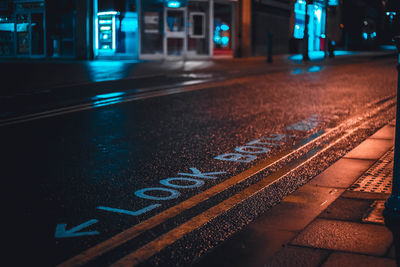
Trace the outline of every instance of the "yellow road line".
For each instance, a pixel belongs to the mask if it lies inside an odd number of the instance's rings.
[[[313,143],[317,142],[326,136],[334,132],[347,125],[349,127],[359,122],[365,118],[358,117],[355,119],[349,119],[318,137],[311,142],[307,143],[285,155],[277,159],[275,159],[285,153],[280,153],[279,155],[269,159],[264,160],[247,170],[220,183],[162,212],[136,225],[131,227],[116,235],[94,246],[58,265],[58,267],[70,267],[83,265],[101,255],[117,247],[138,236],[142,233],[153,228],[171,218],[176,216],[184,211],[189,209],[227,189],[268,168],[279,162],[284,160]],[[370,117],[379,112],[384,107],[378,107],[369,114]],[[390,102],[387,106],[391,106]]]
[[[112,265],[110,265],[113,267],[134,266],[143,262],[169,245],[170,245],[187,234],[199,228],[235,206],[236,204],[261,191],[266,187],[276,182],[281,178],[294,172],[318,156],[323,153],[361,128],[362,125],[354,129],[353,129],[311,157],[307,159],[297,166],[289,170],[284,174],[277,177],[275,175],[271,175],[222,202],[217,205],[198,215],[186,222],[143,246],[132,253],[124,257]]]

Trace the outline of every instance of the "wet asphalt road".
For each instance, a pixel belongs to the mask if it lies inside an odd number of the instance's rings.
[[[134,101],[117,103],[123,99],[116,99],[115,104],[1,127],[2,136],[3,172],[6,224],[12,258],[15,263],[39,263],[44,266],[57,264],[187,199],[255,165],[260,160],[272,157],[283,150],[287,150],[306,137],[333,127],[343,121],[370,108],[367,104],[396,94],[396,81],[395,58],[385,58],[362,64],[347,64],[331,66],[316,65],[311,71],[287,71],[243,78],[234,83],[227,81],[200,90],[188,91]],[[219,160],[214,158],[226,153],[235,153],[235,148],[262,137],[276,137],[276,134],[287,134],[285,138],[273,141],[281,146],[272,146],[262,153],[251,153],[257,157],[249,163]],[[176,179],[172,182],[176,187],[165,187],[166,178],[183,178],[179,173],[194,173],[190,168],[195,168],[203,173],[215,172],[212,179],[203,179],[203,184]],[[154,199],[141,197],[135,194],[140,189],[161,187],[173,190],[148,192]],[[87,223],[75,231],[87,233],[80,236],[62,236],[63,223],[69,229]],[[141,211],[138,215],[122,213],[121,211]],[[150,237],[144,235],[140,244],[145,244]],[[296,127],[305,120],[307,127]]]

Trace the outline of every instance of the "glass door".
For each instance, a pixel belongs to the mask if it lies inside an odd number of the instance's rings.
[[[187,23],[188,27],[187,36],[187,58],[207,58],[211,56],[210,37],[210,12],[209,12],[211,4],[210,1],[189,1],[187,7],[188,19]]]
[[[164,30],[165,34],[164,41],[164,54],[166,58],[174,58],[178,59],[183,58],[186,53],[187,48],[186,39],[186,8],[165,8],[164,23]]]

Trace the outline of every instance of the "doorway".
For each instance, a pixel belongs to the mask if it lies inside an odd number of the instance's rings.
[[[164,54],[165,58],[170,59],[182,59],[186,53],[187,49],[186,36],[186,8],[164,8],[164,30],[165,34],[164,43]]]

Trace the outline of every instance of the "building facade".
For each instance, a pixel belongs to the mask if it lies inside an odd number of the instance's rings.
[[[91,59],[194,59],[221,57],[265,56],[268,45],[272,46],[272,54],[302,53],[306,45],[309,51],[326,51],[328,39],[342,44],[347,40],[344,36],[346,32],[353,36],[351,22],[346,21],[346,0],[124,0],[1,0],[0,5],[0,58],[58,58]],[[368,38],[374,33],[367,31]],[[305,30],[309,33],[305,39]]]
[[[336,44],[342,40],[342,29],[341,24],[342,18],[340,10],[340,2],[337,0],[294,0],[292,4],[293,7],[291,15],[290,41],[290,45],[289,49],[291,53],[301,53],[307,47],[309,52],[318,51],[326,51],[328,47],[328,42]],[[308,38],[304,38],[306,33],[308,34]]]
[[[90,59],[173,59],[223,57],[233,57],[237,46],[238,26],[237,18],[239,5],[237,0],[58,0],[3,0],[0,5],[0,58],[38,58],[43,57]]]

